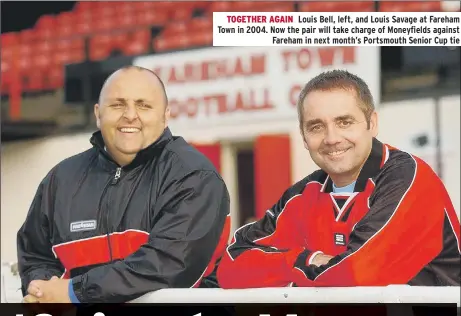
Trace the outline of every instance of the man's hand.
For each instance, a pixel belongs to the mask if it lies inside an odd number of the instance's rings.
[[[29,294],[27,295],[23,298],[22,303],[39,303],[39,299],[36,297],[32,295]]]
[[[334,256],[327,255],[320,253],[318,253],[313,259],[311,263],[311,264],[316,266],[318,267],[323,265],[328,264],[328,263],[333,257]]]
[[[49,281],[37,280],[30,282],[28,289],[28,295],[23,299],[34,302],[34,298],[38,299],[38,303],[71,303],[69,296],[68,285],[69,287],[69,280],[65,279],[60,279],[54,276]]]

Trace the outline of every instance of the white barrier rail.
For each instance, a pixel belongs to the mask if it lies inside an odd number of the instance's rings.
[[[459,309],[461,304],[461,287],[457,286],[449,287],[431,287],[400,285],[393,285],[385,287],[375,287],[307,288],[288,287],[282,288],[264,288],[235,290],[213,289],[166,289],[146,294],[131,303],[171,303],[175,304],[184,303],[201,303],[205,304],[216,303],[285,303],[289,304],[296,303],[316,303],[320,304],[327,303],[381,303],[385,304],[394,303],[423,304],[432,303],[456,303]],[[15,303],[22,300],[19,277],[11,273],[9,263],[3,263],[1,279],[1,302]]]
[[[460,308],[460,301],[461,287],[426,287],[402,285],[393,285],[385,287],[364,287],[342,288],[295,288],[291,287],[283,288],[268,288],[235,290],[213,289],[167,289],[147,294],[133,301],[133,303],[320,303],[408,303],[412,304],[431,303],[456,303]]]

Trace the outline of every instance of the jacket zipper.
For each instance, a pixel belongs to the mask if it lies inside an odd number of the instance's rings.
[[[110,240],[109,221],[109,209],[107,209],[106,212],[106,232],[108,244],[110,258],[110,262],[114,261],[113,260],[113,257],[111,244]],[[103,197],[107,190],[107,188],[111,185],[116,185],[118,182],[121,176],[122,168],[118,167],[114,176],[110,181],[106,187],[103,195]],[[108,202],[110,202],[109,199]]]

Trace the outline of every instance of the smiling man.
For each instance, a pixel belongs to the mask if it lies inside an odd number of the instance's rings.
[[[18,233],[18,262],[25,302],[72,302],[76,303],[127,302],[149,292],[165,288],[215,287],[215,264],[225,249],[229,233],[229,196],[225,183],[209,160],[179,137],[172,135],[168,127],[169,108],[165,88],[159,78],[149,70],[132,66],[119,70],[109,77],[102,88],[99,101],[94,110],[99,131],[93,134],[91,141],[93,148],[63,161],[53,168],[40,184],[25,221]]]
[[[384,286],[392,284],[403,284],[427,286],[460,286],[460,223],[444,185],[430,167],[419,158],[377,140],[378,120],[369,88],[363,80],[345,71],[337,70],[320,74],[307,83],[300,95],[298,105],[300,131],[306,148],[320,169],[289,188],[263,218],[240,228],[236,233],[224,256],[217,273],[220,286],[224,288],[245,288],[295,286],[315,287],[320,286]]]

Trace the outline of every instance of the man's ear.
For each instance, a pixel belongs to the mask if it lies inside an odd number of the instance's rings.
[[[97,128],[100,129],[100,109],[99,104],[95,104],[94,107],[94,116],[95,114]]]
[[[370,129],[373,137],[377,137],[378,133],[378,115],[376,111],[375,111],[371,114],[370,121]]]
[[[171,112],[170,113],[170,108],[168,105],[165,110],[165,127],[169,126],[168,125],[168,123],[170,118]]]

